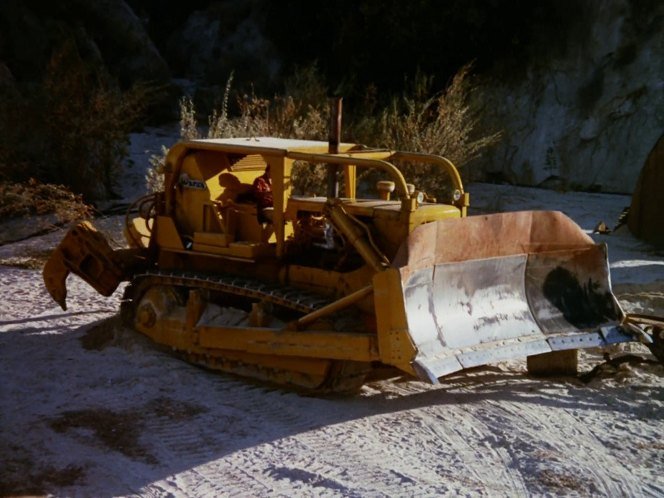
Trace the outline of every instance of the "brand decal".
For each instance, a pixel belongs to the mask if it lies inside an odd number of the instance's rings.
[[[204,190],[206,189],[206,185],[203,181],[190,178],[185,172],[180,177],[179,184],[185,188]]]

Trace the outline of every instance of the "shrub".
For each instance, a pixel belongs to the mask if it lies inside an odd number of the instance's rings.
[[[452,161],[459,168],[478,158],[485,149],[497,143],[502,135],[498,132],[487,136],[476,136],[475,129],[478,119],[468,104],[468,97],[471,92],[482,91],[470,82],[471,64],[460,69],[445,90],[437,93],[432,91],[433,78],[417,73],[410,88],[399,97],[393,98],[389,105],[376,116],[365,117],[358,121],[356,132],[360,141],[364,141],[396,150],[419,152],[440,155]],[[415,184],[418,188],[445,198],[449,197],[449,183],[447,175],[439,173],[436,166],[406,163],[398,165],[408,180]]]
[[[231,94],[232,74],[227,82],[221,105],[214,110],[209,120],[208,138],[217,138],[247,136],[269,136],[308,139],[319,139],[325,136],[327,123],[325,89],[314,67],[298,71],[285,83],[286,93],[280,96],[275,96],[271,99],[259,97],[252,92],[236,96],[236,104],[239,111],[238,116],[233,118],[229,117],[229,102]]]
[[[420,73],[416,75],[409,90],[394,98],[382,109],[378,106],[377,88],[370,86],[355,118],[346,116],[346,124],[342,134],[356,142],[393,149],[442,155],[461,167],[480,156],[483,150],[500,140],[500,133],[483,136],[475,136],[477,118],[468,104],[469,93],[482,90],[473,85],[470,79],[471,65],[466,65],[458,72],[444,91],[432,92],[433,79]],[[328,114],[328,92],[314,66],[298,70],[285,84],[285,93],[269,99],[246,93],[235,97],[238,114],[232,118],[229,111],[233,75],[229,76],[221,104],[209,117],[207,138],[219,138],[245,136],[269,136],[323,140],[327,138]],[[433,165],[397,164],[409,181],[416,184],[417,188],[443,198],[449,198],[449,178]],[[321,185],[326,185],[326,176],[323,168],[296,162],[293,173],[294,192],[302,194],[321,193]],[[200,134],[192,99],[184,98],[180,104],[180,131],[182,138],[198,138]],[[148,182],[153,189],[160,186],[154,179],[163,168],[164,154],[152,157],[153,170],[148,173]],[[376,171],[364,171],[360,178],[366,183],[380,178]]]
[[[57,221],[64,223],[89,218],[92,214],[92,208],[83,202],[82,196],[74,194],[67,188],[62,185],[44,184],[32,179],[25,183],[14,183],[8,182],[0,183],[0,219],[6,219],[34,215],[55,214]]]
[[[43,82],[20,88],[17,96],[0,95],[0,180],[20,182],[37,177],[41,182],[63,184],[90,201],[114,196],[117,174],[128,144],[128,134],[156,94],[157,88],[146,84],[138,84],[122,93],[103,69],[85,62],[73,42],[66,42],[52,54]]]
[[[393,101],[380,115],[379,139],[390,148],[435,154],[444,156],[460,167],[477,158],[483,149],[496,143],[500,137],[500,133],[475,138],[473,134],[478,118],[472,112],[467,101],[469,93],[478,90],[469,80],[471,65],[466,65],[457,72],[446,90],[436,93],[431,92],[433,79],[419,73],[415,77],[412,89]]]
[[[286,81],[285,87],[291,93],[271,99],[260,98],[253,93],[245,93],[236,96],[235,101],[239,114],[231,118],[229,108],[232,92],[233,73],[227,81],[223,97],[220,105],[214,109],[208,120],[207,138],[225,138],[249,136],[270,136],[307,139],[323,139],[327,132],[327,90],[322,84],[315,67],[297,72],[296,76]],[[201,138],[195,107],[191,98],[185,96],[180,101],[180,135],[183,140]],[[310,191],[312,186],[320,183],[315,174],[313,167],[298,162],[294,165],[293,180],[295,190],[301,193]],[[148,191],[158,191],[163,189],[162,175],[165,158],[169,150],[163,147],[161,154],[153,155],[150,159],[151,167],[146,176]]]

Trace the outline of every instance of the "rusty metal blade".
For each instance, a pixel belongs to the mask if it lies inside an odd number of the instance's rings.
[[[611,289],[606,247],[594,244],[576,225],[560,213],[541,213],[529,212],[461,220],[445,221],[419,227],[400,252],[402,289],[409,334],[417,350],[413,365],[421,378],[435,382],[437,378],[458,370],[501,360],[559,350],[601,346],[634,339],[620,325],[624,315]],[[459,249],[469,238],[475,246],[464,252]],[[487,247],[496,247],[496,257],[488,257]],[[482,240],[483,230],[487,239],[485,244]]]

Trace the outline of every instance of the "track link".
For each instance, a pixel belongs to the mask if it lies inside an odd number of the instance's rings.
[[[265,301],[289,310],[304,314],[312,312],[327,305],[330,301],[316,294],[289,286],[265,283],[256,279],[226,275],[173,270],[173,271],[154,270],[137,274],[125,291],[122,313],[125,323],[132,327],[136,308],[145,292],[153,286],[162,286],[209,290],[253,300]],[[201,349],[194,346],[186,351],[174,348],[177,354],[189,362],[215,370],[219,370],[251,378],[274,385],[280,385],[306,393],[317,395],[330,393],[349,394],[357,391],[363,385],[365,376],[371,368],[370,364],[358,362],[320,359],[319,361],[326,365],[326,372],[321,378],[267,365],[257,356],[238,358],[237,354],[220,350]]]
[[[182,271],[163,271],[159,270],[146,272],[135,275],[134,282],[139,282],[148,279],[155,280],[161,285],[189,287],[217,291],[249,298],[267,301],[279,306],[306,314],[328,305],[330,301],[316,294],[292,287],[276,284],[270,284],[256,279],[218,274],[201,273]]]

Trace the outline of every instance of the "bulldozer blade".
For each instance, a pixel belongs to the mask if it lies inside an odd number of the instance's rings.
[[[401,290],[409,336],[417,352],[411,365],[421,379],[435,382],[443,375],[492,362],[556,351],[600,346],[634,340],[634,336],[620,326],[624,315],[611,289],[606,245],[597,245],[577,226],[560,212],[521,212],[436,222],[418,227],[401,249],[395,260],[401,279]]]
[[[115,291],[121,281],[125,279],[125,269],[120,257],[109,245],[105,238],[88,222],[81,222],[70,229],[51,255],[45,265],[43,271],[43,277],[46,288],[54,300],[66,311],[66,280],[70,272],[74,273],[79,276],[102,295],[109,296]]]

